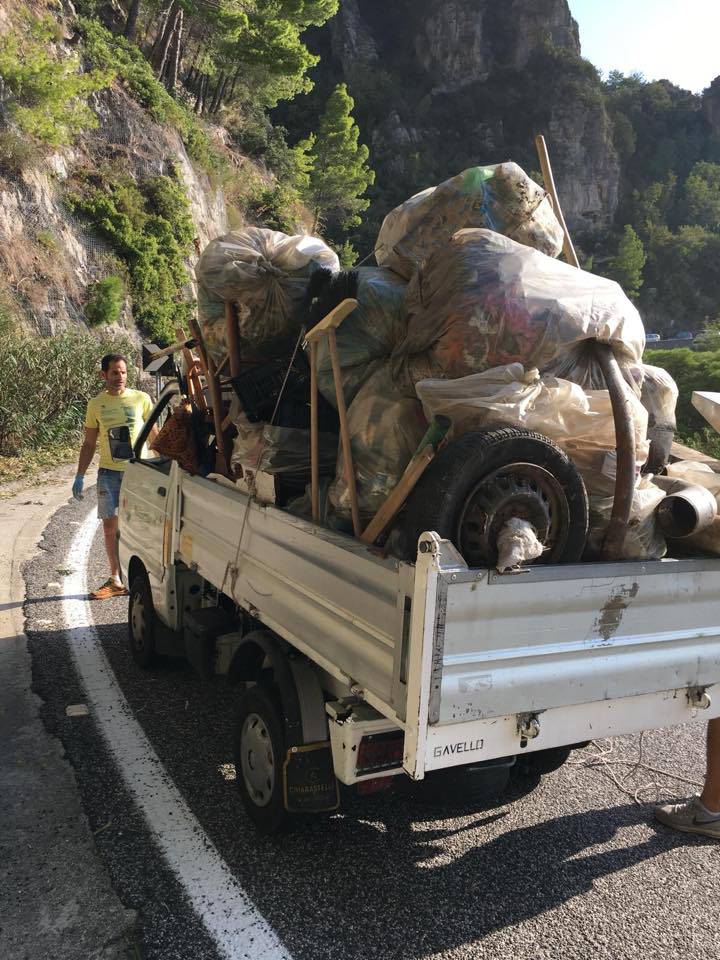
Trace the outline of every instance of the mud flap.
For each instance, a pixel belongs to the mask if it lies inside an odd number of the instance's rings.
[[[326,741],[288,748],[283,770],[284,805],[287,811],[293,813],[316,813],[336,810],[339,805],[339,792],[337,780],[335,776],[330,741]]]

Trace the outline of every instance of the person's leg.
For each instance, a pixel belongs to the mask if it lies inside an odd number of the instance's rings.
[[[708,722],[707,737],[707,765],[704,787],[701,795],[680,803],[659,805],[655,809],[655,816],[662,824],[682,832],[698,834],[720,839],[720,717]]]
[[[119,570],[117,558],[116,536],[118,528],[118,518],[116,515],[103,519],[103,528],[105,547],[108,559],[111,577],[119,582]]]
[[[122,478],[121,472],[104,469],[100,469],[97,482],[98,516],[102,520],[105,545],[110,571],[110,577],[102,586],[90,594],[91,598],[97,600],[108,599],[126,594],[127,592],[120,582],[116,551],[116,535],[118,527],[118,519],[119,495]]]
[[[707,737],[707,767],[705,785],[700,798],[704,807],[710,811],[720,814],[720,718],[716,718],[708,722]]]

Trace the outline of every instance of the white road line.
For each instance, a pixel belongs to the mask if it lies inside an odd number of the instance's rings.
[[[184,889],[195,911],[222,954],[233,960],[291,960],[275,933],[251,902],[203,830],[165,770],[144,733],[132,714],[99,642],[98,635],[92,623],[87,601],[72,598],[87,591],[86,578],[89,554],[98,525],[93,511],[81,526],[71,545],[66,564],[76,571],[64,581],[68,595],[62,602],[67,627],[71,629],[70,644],[92,713],[114,757],[129,790],[145,817],[149,828],[168,865]]]

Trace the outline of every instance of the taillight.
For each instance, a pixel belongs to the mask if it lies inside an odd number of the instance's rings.
[[[364,775],[400,767],[403,759],[404,735],[402,731],[391,731],[391,732],[365,736],[359,744],[357,758],[357,775]]]

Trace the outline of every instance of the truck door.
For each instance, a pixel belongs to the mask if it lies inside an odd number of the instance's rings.
[[[168,458],[159,456],[146,448],[146,442],[153,426],[161,427],[168,414],[170,401],[178,394],[177,384],[170,384],[163,392],[134,445],[135,459],[127,464],[121,490],[120,531],[124,551],[139,558],[143,562],[149,578],[156,610],[162,613],[165,606],[163,582],[169,565],[175,492],[177,488],[177,464]]]

